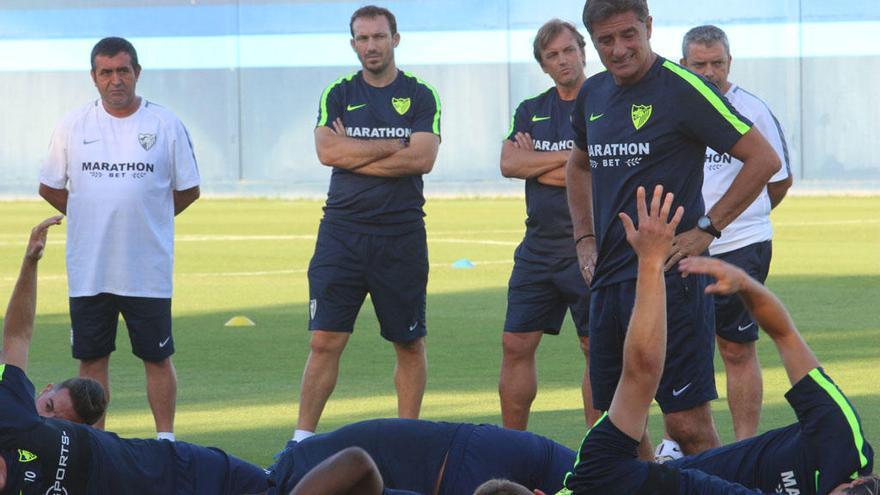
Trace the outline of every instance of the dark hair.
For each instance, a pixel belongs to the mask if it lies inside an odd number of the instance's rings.
[[[395,16],[388,9],[372,5],[368,5],[358,9],[352,14],[349,25],[352,37],[354,37],[353,24],[358,18],[373,18],[383,16],[387,18],[390,28],[391,34],[393,35],[397,34],[397,25]]]
[[[91,67],[94,71],[96,67],[95,62],[97,56],[113,57],[122,52],[126,53],[130,56],[133,68],[140,71],[140,66],[138,62],[137,52],[132,44],[124,38],[116,37],[106,37],[96,43],[91,52]]]
[[[491,479],[493,480],[486,481],[475,490],[473,495],[532,495],[533,492],[527,488],[517,483],[504,479]]]
[[[647,0],[586,0],[583,11],[583,22],[588,32],[592,34],[595,23],[604,21],[614,15],[629,12],[633,12],[642,23],[646,22],[649,15]]]
[[[876,474],[871,474],[869,475],[863,476],[858,480],[864,480],[861,484],[844,489],[844,493],[855,495],[880,495],[880,477]]]
[[[723,46],[727,55],[730,55],[729,41],[724,31],[713,25],[704,25],[691,28],[685,35],[682,44],[682,57],[687,59],[688,53],[688,48],[690,44],[698,43],[706,46],[710,46],[720,42]]]
[[[74,410],[82,421],[86,424],[91,425],[95,423],[104,415],[107,405],[105,391],[100,383],[90,378],[71,378],[54,387],[56,390],[67,389],[70,395]]]
[[[558,35],[564,30],[569,30],[583,54],[586,43],[584,38],[571,23],[554,18],[544,24],[537,32],[533,45],[533,54],[538,63],[542,65],[542,57],[541,53],[548,44]]]

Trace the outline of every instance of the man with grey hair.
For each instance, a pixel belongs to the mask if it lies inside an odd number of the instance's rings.
[[[759,131],[724,100],[717,90],[699,77],[651,51],[652,20],[645,0],[590,0],[585,4],[583,20],[606,71],[589,78],[581,88],[572,116],[576,144],[567,163],[568,197],[574,231],[579,261],[585,278],[591,285],[590,338],[590,374],[594,407],[607,411],[621,375],[624,342],[633,307],[638,261],[616,216],[622,211],[634,217],[636,187],[663,184],[685,211],[664,267],[669,334],[666,365],[655,396],[664,414],[665,428],[688,455],[720,445],[709,403],[717,397],[714,378],[714,308],[711,296],[704,292],[710,280],[704,275],[682,278],[675,268],[681,259],[702,254],[723,229],[751,203],[780,165],[778,158]],[[701,193],[703,164],[707,145],[741,159],[744,164],[734,183],[711,209],[706,210]],[[653,459],[646,433],[640,455]]]
[[[586,423],[591,424],[600,416],[592,406],[588,367],[588,322],[589,290],[579,272],[571,221],[566,200],[565,164],[573,144],[570,117],[578,91],[585,80],[585,39],[571,23],[552,18],[540,28],[533,43],[534,56],[544,72],[554,81],[554,86],[536,96],[522,101],[515,111],[509,132],[502,147],[500,168],[504,176],[525,180],[527,218],[525,236],[515,253],[515,263],[509,282],[507,313],[502,341],[503,353],[499,384],[503,425],[507,428],[526,430],[531,405],[537,393],[537,374],[535,354],[543,334],[559,334],[567,309],[571,314],[587,364],[582,383]]]
[[[782,127],[767,105],[761,100],[728,80],[732,59],[726,34],[716,26],[705,25],[692,28],[683,38],[681,64],[715,84],[719,90],[736,109],[753,123],[770,144],[783,165],[777,173],[771,177],[758,196],[738,217],[721,231],[721,237],[713,241],[709,247],[711,255],[737,266],[762,283],[766,280],[771,259],[773,231],[769,216],[771,210],[781,202],[792,183],[789,155]],[[735,436],[738,441],[757,434],[762,398],[762,378],[755,345],[759,329],[738,297],[715,296],[715,316],[718,348],[726,369],[728,402],[733,420]],[[707,208],[711,209],[728,189],[743,166],[742,162],[729,154],[706,149],[702,194]]]

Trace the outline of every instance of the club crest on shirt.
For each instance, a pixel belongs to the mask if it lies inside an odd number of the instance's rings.
[[[631,114],[633,124],[636,130],[638,130],[645,125],[651,116],[653,111],[652,105],[636,105],[632,105]]]
[[[138,140],[141,146],[146,150],[151,149],[154,145],[156,141],[156,134],[146,133],[138,133]]]
[[[392,104],[394,108],[398,114],[403,115],[407,113],[411,106],[411,98],[392,98]]]
[[[19,462],[24,463],[32,462],[37,459],[36,455],[26,450],[20,449],[18,450],[19,458]]]

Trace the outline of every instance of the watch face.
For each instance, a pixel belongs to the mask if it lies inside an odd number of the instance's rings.
[[[711,220],[706,216],[701,216],[700,218],[699,216],[697,223],[698,227],[702,230],[706,230],[710,228],[711,226]]]

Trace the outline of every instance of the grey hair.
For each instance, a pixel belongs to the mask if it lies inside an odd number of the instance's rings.
[[[633,12],[641,23],[646,23],[649,15],[647,0],[587,0],[584,6],[582,18],[585,27],[590,35],[592,35],[595,24],[604,21],[617,14],[629,12]]]
[[[702,25],[690,29],[684,36],[682,44],[682,57],[687,60],[689,45],[697,43],[707,46],[710,46],[720,42],[724,47],[726,54],[730,57],[730,48],[728,39],[724,31],[713,25]]]

